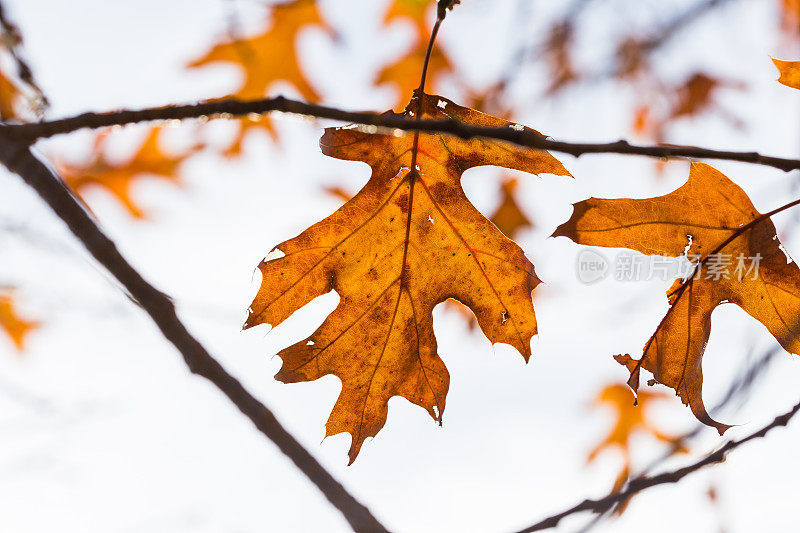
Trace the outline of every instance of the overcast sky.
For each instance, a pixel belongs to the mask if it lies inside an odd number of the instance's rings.
[[[354,466],[347,467],[348,435],[324,439],[324,423],[341,387],[332,375],[312,383],[285,385],[272,379],[281,362],[274,353],[311,333],[337,304],[334,292],[318,299],[271,332],[266,325],[241,333],[246,310],[261,281],[255,267],[271,248],[339,207],[320,187],[335,184],[355,192],[369,177],[366,165],[326,158],[317,147],[322,124],[283,116],[278,123],[280,145],[259,134],[249,136],[242,160],[226,161],[209,148],[184,166],[181,185],[142,179],[134,192],[151,217],[133,221],[115,200],[101,190],[87,196],[93,210],[128,259],[159,288],[175,298],[182,318],[218,359],[272,409],[291,432],[394,532],[480,531],[505,533],[610,489],[621,461],[613,452],[587,467],[586,454],[609,430],[611,413],[588,406],[604,385],[625,381],[627,372],[610,357],[618,353],[638,354],[668,306],[664,294],[671,280],[582,284],[574,273],[581,247],[563,238],[546,238],[571,212],[570,204],[588,197],[647,197],[667,193],[686,181],[688,163],[671,162],[660,176],[652,160],[618,156],[559,157],[576,178],[520,175],[520,198],[537,225],[520,240],[544,284],[534,292],[539,331],[530,365],[508,345],[492,346],[480,332],[470,332],[461,316],[437,307],[434,320],[440,354],[452,375],[443,427],[438,427],[423,410],[398,397],[391,400],[388,422],[378,437],[367,442]],[[18,286],[25,315],[44,322],[22,358],[0,337],[0,524],[13,533],[347,531],[346,523],[314,487],[214,387],[190,375],[175,352],[19,179],[3,174],[0,221],[26,230],[1,233],[0,284]],[[222,66],[189,72],[182,67],[225,34],[231,8],[235,8],[244,31],[256,31],[265,24],[263,2],[208,0],[113,2],[97,0],[7,0],[4,4],[23,32],[27,55],[57,117],[92,110],[160,105],[222,95],[236,87],[237,70]],[[747,123],[740,131],[715,114],[681,122],[670,130],[670,142],[797,156],[800,94],[780,85],[769,57],[788,54],[774,33],[775,2],[737,1],[687,30],[657,57],[659,67],[677,80],[698,69],[747,81],[748,91],[721,91],[720,104]],[[735,451],[724,465],[636,497],[622,518],[600,524],[598,531],[774,531],[794,528],[800,463],[794,459],[799,423]],[[401,23],[382,29],[383,0],[322,0],[322,12],[341,35],[339,42],[312,28],[301,35],[302,63],[327,103],[351,109],[386,109],[394,103],[392,89],[371,86],[373,72],[405,49],[412,30]],[[465,0],[444,26],[441,39],[470,84],[487,84],[506,67],[519,40],[541,31],[554,6],[533,1],[520,19],[515,0]],[[559,139],[605,141],[629,136],[631,91],[604,82],[580,86],[553,100],[541,99],[544,70],[530,68],[513,89],[521,108],[520,121]],[[706,404],[713,405],[749,359],[776,345],[760,324],[732,305],[716,310],[704,363]],[[782,353],[744,401],[716,415],[721,421],[738,424],[727,436],[744,436],[798,401],[799,360]],[[762,213],[792,199],[798,176],[740,164],[714,164],[747,191]],[[497,169],[474,169],[463,177],[466,193],[485,214],[497,206]],[[628,2],[616,1],[594,11],[586,39],[598,39],[581,60],[588,62],[612,44],[602,37]],[[651,413],[668,433],[696,427],[690,411],[673,398]],[[39,144],[40,151],[78,157],[89,149],[89,135],[81,133]],[[690,454],[665,464],[673,468],[707,452],[723,441],[706,427]],[[637,442],[636,463],[644,467],[664,449],[644,436]],[[136,126],[119,133],[118,151],[130,150],[145,131]],[[190,142],[196,124],[174,130],[174,147]],[[660,2],[642,2],[642,18],[668,12]],[[591,517],[581,516],[564,522],[563,531],[576,531]],[[709,504],[705,492],[714,484],[720,495],[719,510]],[[226,138],[229,124],[205,132],[215,141]],[[800,257],[800,241],[790,237],[783,243],[792,255]],[[775,220],[782,233],[794,222],[788,212]]]

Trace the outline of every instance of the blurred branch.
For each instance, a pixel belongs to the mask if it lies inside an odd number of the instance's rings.
[[[775,346],[767,352],[747,368],[745,372],[733,383],[729,387],[722,399],[712,408],[712,412],[715,412],[730,404],[734,399],[739,398],[750,389],[764,370],[768,368],[775,356],[783,351],[779,346]],[[708,426],[698,423],[696,427],[679,437],[675,445],[671,446],[670,449],[643,469],[642,473],[647,473],[674,455],[686,441],[692,439]]]
[[[710,13],[715,8],[731,0],[701,0],[692,6],[676,16],[656,30],[648,32],[649,36],[642,38],[631,35],[620,42],[616,53],[616,60],[617,64],[611,71],[599,76],[590,76],[587,81],[596,81],[608,77],[615,77],[621,79],[631,77],[645,70],[651,55],[657,50],[668,43],[688,25],[696,21],[704,15]]]
[[[699,18],[711,12],[715,8],[721,6],[731,0],[702,0],[674,18],[663,26],[650,37],[641,42],[643,47],[647,52],[651,52],[658,48],[673,38],[682,29],[686,26],[694,22]]]
[[[645,36],[638,36],[633,33],[625,34],[618,45],[610,68],[604,68],[596,72],[579,72],[571,66],[574,45],[572,41],[579,21],[591,0],[573,0],[572,4],[552,26],[544,40],[533,46],[524,46],[522,53],[515,54],[519,61],[509,68],[503,79],[508,85],[518,76],[521,70],[518,66],[520,62],[524,63],[526,57],[545,58],[554,70],[552,83],[544,94],[551,95],[569,85],[582,84],[590,85],[600,83],[610,79],[624,79],[643,71],[654,52],[666,45],[685,28],[731,0],[700,0],[664,23],[648,29]],[[617,24],[626,24],[623,17]]]
[[[21,55],[19,49],[22,42],[21,34],[18,27],[9,20],[2,3],[0,3],[0,28],[2,31],[2,38],[17,67],[17,73],[21,81],[25,83],[35,93],[37,101],[34,106],[37,113],[43,112],[49,105],[48,100],[34,78],[30,67],[27,62]]]
[[[644,475],[638,476],[630,480],[622,491],[612,492],[600,499],[588,499],[558,514],[550,516],[531,526],[521,530],[517,533],[528,533],[556,527],[562,519],[574,514],[587,511],[600,514],[605,513],[621,502],[640,492],[653,486],[676,483],[685,477],[708,466],[722,463],[731,451],[752,440],[762,438],[773,429],[780,426],[785,426],[800,409],[800,403],[797,403],[792,409],[778,416],[771,422],[757,431],[737,440],[728,441],[720,448],[694,463],[679,469],[652,476]]]
[[[522,146],[565,153],[577,156],[592,153],[610,153],[647,156],[658,158],[693,158],[727,160],[763,165],[786,171],[800,169],[800,160],[762,155],[756,152],[727,151],[691,146],[667,145],[633,145],[624,140],[605,143],[580,143],[551,140],[532,130],[519,128],[475,126],[451,119],[439,120],[421,120],[405,119],[393,114],[378,114],[370,112],[351,112],[329,107],[278,97],[249,101],[227,99],[191,104],[101,113],[90,112],[68,118],[27,124],[0,124],[0,135],[10,139],[29,142],[39,138],[68,133],[85,128],[96,128],[159,120],[178,120],[216,116],[226,118],[279,111],[293,114],[398,130],[449,134],[463,138],[481,137],[507,141]]]
[[[272,440],[278,447],[322,492],[325,496],[344,516],[356,532],[386,532],[384,528],[364,505],[359,502],[281,425],[272,412],[247,391],[239,381],[229,374],[189,332],[180,320],[170,299],[146,281],[124,258],[117,249],[115,243],[107,237],[64,185],[58,176],[49,169],[32,153],[29,144],[0,135],[0,161],[32,187],[83,244],[95,259],[107,269],[129,292],[134,299],[149,315],[164,335],[180,352],[191,372],[206,378],[218,388],[252,421],[259,431]]]

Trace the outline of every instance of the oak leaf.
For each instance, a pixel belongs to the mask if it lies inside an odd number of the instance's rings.
[[[245,328],[261,324],[278,325],[296,310],[320,295],[335,289],[341,299],[338,306],[311,336],[279,352],[284,364],[275,377],[284,382],[312,381],[331,373],[342,381],[342,390],[326,425],[326,434],[351,433],[350,462],[354,460],[366,438],[376,435],[386,422],[389,398],[400,396],[423,408],[440,423],[450,380],[448,371],[438,355],[432,320],[433,307],[451,297],[471,308],[483,332],[492,343],[508,343],[529,359],[531,337],[538,332],[530,292],[540,283],[529,260],[515,243],[507,238],[468,201],[460,185],[461,174],[470,168],[489,164],[532,173],[568,174],[560,162],[546,152],[522,148],[501,141],[465,140],[448,135],[375,133],[352,126],[327,129],[320,142],[324,154],[340,159],[366,162],[373,170],[369,182],[349,201],[329,217],[275,248],[284,256],[261,263],[262,283],[250,309]],[[423,95],[415,97],[400,117],[413,118],[419,114],[426,119],[454,119],[478,126],[522,127],[455,104],[439,96]]]
[[[153,127],[136,153],[126,160],[119,162],[109,159],[107,152],[108,132],[102,132],[95,137],[92,157],[86,163],[74,164],[56,159],[55,166],[64,181],[79,197],[92,187],[100,187],[107,190],[116,197],[134,218],[145,218],[145,213],[131,195],[131,189],[137,178],[147,175],[178,183],[178,171],[183,162],[200,147],[196,146],[178,156],[163,151],[159,143],[163,127]]]
[[[514,240],[520,231],[534,227],[528,216],[523,212],[518,203],[516,196],[516,192],[518,185],[517,179],[512,177],[507,176],[501,184],[501,202],[490,219],[498,228],[505,235]]]
[[[630,389],[624,385],[612,384],[603,388],[594,401],[592,405],[608,407],[613,411],[615,417],[612,428],[608,435],[589,452],[586,463],[594,462],[600,454],[608,450],[617,450],[622,454],[623,463],[611,490],[617,492],[623,488],[628,479],[633,468],[632,447],[632,438],[639,433],[651,435],[658,441],[668,444],[675,453],[684,453],[688,451],[681,438],[664,433],[650,421],[647,415],[648,407],[660,399],[664,399],[668,396],[660,392],[640,391],[637,396],[636,402]],[[616,510],[620,515],[625,509],[629,500],[625,500]]]
[[[507,176],[500,185],[501,193],[501,201],[494,213],[488,218],[507,237],[514,239],[520,231],[533,226],[532,222],[520,208],[516,198],[516,190],[518,186],[517,178]],[[470,331],[474,330],[477,326],[474,314],[467,308],[455,300],[450,299],[445,304],[447,308],[461,315],[467,322]],[[339,186],[327,186],[322,189],[329,195],[343,202],[347,202],[352,198],[352,194]]]
[[[330,32],[329,27],[320,14],[315,0],[294,0],[287,3],[273,5],[271,12],[271,24],[268,30],[253,37],[229,40],[215,45],[205,55],[188,64],[189,68],[197,68],[220,62],[237,64],[243,71],[244,78],[240,87],[234,92],[225,96],[248,100],[264,98],[274,83],[282,81],[290,83],[307,102],[317,102],[320,98],[318,92],[309,82],[300,64],[297,49],[297,40],[301,31],[308,26],[318,26]],[[274,139],[275,131],[271,119],[266,114],[255,117],[247,117],[239,120],[240,130],[226,155],[238,155],[241,151],[241,142],[251,128],[265,129]]]
[[[420,77],[420,65],[424,63],[427,47],[426,45],[417,45],[395,62],[383,68],[376,76],[375,85],[389,84],[396,86],[398,93],[398,101],[402,101],[409,97],[419,85]],[[436,46],[432,49],[427,68],[428,78],[435,84],[440,77],[453,71],[452,64],[445,54]]]
[[[515,239],[522,230],[532,227],[532,223],[519,206],[516,197],[517,179],[507,176],[500,185],[501,191],[501,202],[489,219],[502,233],[511,239]],[[459,314],[467,323],[469,331],[473,331],[478,326],[474,314],[466,307],[455,300],[451,299],[445,303],[447,309]]]
[[[427,50],[427,43],[431,28],[426,18],[428,11],[436,2],[432,0],[393,0],[385,16],[384,23],[405,19],[412,22],[415,32],[412,46],[397,60],[381,69],[376,75],[374,85],[388,84],[393,85],[398,89],[398,103],[406,100],[419,85],[419,66],[424,63]],[[442,75],[451,73],[453,69],[452,63],[444,52],[438,46],[434,45],[430,56],[427,70],[428,78],[435,82]]]
[[[727,111],[717,103],[717,94],[722,89],[744,90],[746,86],[739,81],[720,78],[701,71],[691,74],[677,84],[665,86],[657,91],[646,91],[650,103],[642,105],[635,112],[633,127],[635,134],[652,136],[660,144],[666,137],[666,130],[673,123],[681,119],[690,118],[715,109],[721,117],[725,119],[735,127],[742,127],[742,122],[734,114]]]
[[[714,309],[725,303],[736,304],[766,327],[787,351],[800,354],[800,270],[783,249],[771,220],[757,211],[744,191],[724,175],[707,164],[693,162],[688,181],[680,188],[664,196],[646,199],[589,199],[575,204],[572,217],[555,231],[554,236],[565,236],[583,245],[630,248],[644,254],[674,257],[684,256],[688,244],[688,257],[697,257],[695,273],[686,279],[677,279],[667,292],[670,308],[644,347],[642,358],[637,361],[626,355],[616,356],[617,361],[626,366],[631,373],[629,385],[637,391],[641,367],[652,373],[655,381],[674,389],[699,420],[723,433],[729,426],[714,421],[707,412],[702,399],[702,357],[711,332],[711,316]]]
[[[745,84],[732,80],[721,79],[703,72],[696,72],[688,77],[683,83],[674,89],[677,99],[671,110],[669,118],[673,120],[684,117],[695,116],[713,107],[716,93],[720,88],[729,88],[741,90],[745,90]]]
[[[431,7],[436,3],[435,0],[394,0],[387,11],[383,21],[386,23],[401,19],[405,19],[412,22],[417,35],[420,40],[425,39],[431,30],[431,26],[426,18],[426,16]]]
[[[40,326],[39,322],[27,320],[19,315],[16,309],[15,299],[13,294],[2,294],[0,297],[0,325],[10,338],[19,352],[23,351],[25,345],[25,341],[30,332]]]

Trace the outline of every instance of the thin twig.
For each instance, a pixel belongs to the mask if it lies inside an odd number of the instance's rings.
[[[34,156],[27,144],[0,135],[0,162],[30,185],[83,244],[95,259],[102,265],[125,287],[132,297],[149,315],[164,335],[180,352],[191,372],[206,378],[218,388],[252,421],[259,431],[272,440],[278,447],[322,492],[325,496],[344,516],[355,531],[369,533],[387,531],[366,507],[359,502],[289,433],[283,427],[270,410],[247,391],[239,381],[228,373],[188,331],[177,315],[170,299],[147,282],[121,255],[114,242],[107,237],[63,184],[60,178]]]
[[[562,512],[546,518],[529,527],[522,529],[517,533],[528,533],[552,528],[557,526],[564,518],[577,513],[588,511],[594,513],[604,513],[619,503],[644,490],[657,485],[676,483],[685,477],[707,466],[722,463],[731,451],[752,440],[762,438],[773,429],[780,426],[785,426],[800,409],[800,403],[797,403],[792,409],[778,416],[769,424],[741,439],[729,441],[715,451],[696,462],[679,469],[652,476],[644,475],[631,479],[622,490],[610,493],[604,497],[596,500],[588,499]]]
[[[592,153],[611,153],[646,156],[658,158],[690,158],[728,160],[769,166],[785,171],[800,169],[800,160],[762,155],[757,152],[726,151],[692,146],[662,145],[633,145],[624,140],[605,143],[581,143],[560,141],[543,138],[531,131],[509,127],[491,127],[470,125],[453,119],[421,120],[405,119],[393,114],[377,114],[370,112],[351,112],[329,107],[278,97],[249,101],[227,99],[191,104],[103,113],[86,113],[73,117],[28,124],[0,124],[0,134],[11,139],[28,141],[68,133],[85,128],[98,128],[150,121],[178,120],[218,116],[229,118],[251,114],[260,114],[277,111],[395,130],[450,134],[462,138],[482,137],[506,141],[522,146],[570,154],[576,156]]]

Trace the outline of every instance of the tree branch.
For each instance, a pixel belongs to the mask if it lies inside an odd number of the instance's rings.
[[[599,514],[607,512],[619,503],[648,488],[658,485],[676,483],[685,477],[705,467],[723,462],[731,451],[752,440],[762,438],[773,429],[780,426],[786,426],[800,409],[800,403],[797,403],[792,409],[778,416],[769,424],[741,439],[729,441],[720,448],[694,463],[676,470],[652,476],[642,475],[629,480],[624,489],[617,492],[612,492],[602,498],[594,500],[588,499],[560,513],[550,516],[531,526],[521,530],[516,533],[529,533],[556,527],[562,519],[574,514],[586,511]]]
[[[258,430],[274,442],[278,447],[322,492],[325,496],[344,516],[356,532],[387,532],[368,509],[360,503],[289,433],[285,430],[270,410],[249,393],[238,380],[229,374],[188,331],[177,315],[170,299],[151,285],[124,259],[113,242],[104,234],[54,173],[35,157],[27,143],[0,134],[0,162],[30,185],[83,244],[95,259],[107,269],[127,290],[131,296],[149,315],[165,337],[178,349],[191,372],[209,380],[227,396],[254,424]]]
[[[606,143],[580,143],[560,141],[543,138],[532,131],[505,127],[487,127],[470,125],[453,119],[437,120],[421,120],[405,119],[392,114],[378,114],[370,112],[351,112],[329,107],[278,97],[249,101],[227,99],[191,104],[103,113],[86,113],[68,118],[25,124],[0,124],[0,135],[17,140],[30,142],[37,139],[71,132],[85,128],[98,128],[149,121],[178,120],[216,116],[226,118],[279,111],[294,114],[395,130],[450,134],[462,138],[480,137],[507,141],[521,146],[570,154],[576,156],[592,153],[610,153],[647,156],[658,158],[690,158],[728,160],[769,166],[785,171],[800,169],[800,160],[762,155],[756,152],[725,151],[692,146],[662,145],[632,145],[623,140]]]

